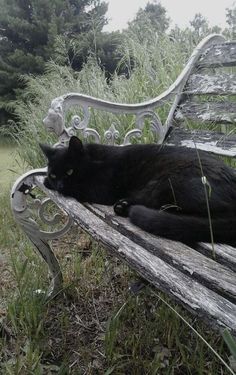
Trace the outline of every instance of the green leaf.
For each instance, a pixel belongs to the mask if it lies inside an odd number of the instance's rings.
[[[236,359],[236,341],[227,329],[224,330],[222,335],[224,340],[228,347],[234,359]]]

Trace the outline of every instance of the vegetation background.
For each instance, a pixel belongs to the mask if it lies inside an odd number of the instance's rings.
[[[167,297],[147,287],[138,294],[130,294],[129,287],[138,277],[117,260],[111,258],[86,235],[74,228],[66,238],[53,242],[65,276],[65,290],[62,297],[47,303],[32,291],[47,288],[47,269],[34,253],[31,246],[20,229],[16,227],[8,204],[10,182],[23,170],[44,165],[44,161],[38,147],[38,141],[48,141],[49,137],[41,123],[52,99],[66,92],[74,91],[117,102],[131,103],[155,97],[167,88],[177,77],[193,49],[202,38],[212,32],[220,32],[230,39],[236,38],[236,8],[227,9],[226,16],[228,27],[222,31],[216,26],[211,29],[202,14],[197,14],[186,29],[170,28],[170,21],[164,7],[159,2],[148,3],[145,9],[140,9],[135,18],[123,32],[104,33],[107,5],[99,0],[51,0],[0,0],[0,184],[1,223],[0,244],[0,373],[5,374],[161,374],[225,374],[229,372],[201,339],[189,328],[167,304],[169,304],[200,332],[211,346],[228,362],[229,353],[221,337],[200,321],[169,301]],[[111,118],[97,113],[93,125],[102,133],[110,127]],[[133,120],[116,117],[121,131],[128,129]],[[165,116],[165,111],[159,115]]]

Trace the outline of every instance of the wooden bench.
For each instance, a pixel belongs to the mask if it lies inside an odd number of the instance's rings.
[[[65,234],[75,222],[116,256],[123,260],[149,282],[172,297],[191,311],[205,318],[216,327],[228,327],[232,333],[236,334],[236,248],[215,243],[214,250],[212,244],[200,243],[197,249],[193,249],[181,243],[154,236],[139,230],[126,219],[115,216],[112,207],[97,205],[81,204],[72,199],[65,198],[57,193],[46,189],[43,184],[46,168],[30,171],[19,178],[14,185],[12,191],[12,209],[16,220],[21,226],[47,264],[51,273],[52,281],[48,295],[54,296],[61,291],[63,279],[59,265],[49,244],[50,240],[57,238]],[[135,116],[135,128],[125,134],[121,143],[128,144],[135,137],[140,141],[144,128],[150,126],[150,131],[156,142],[187,147],[195,147],[232,158],[236,156],[236,137],[234,133],[236,122],[236,42],[226,42],[221,35],[210,35],[201,42],[194,51],[182,72],[169,89],[154,99],[138,104],[118,104],[76,93],[69,93],[53,100],[44,124],[49,131],[53,131],[60,139],[56,146],[66,144],[72,134],[77,134],[82,138],[92,138],[97,142],[102,141],[113,145],[121,135],[120,131],[112,122],[102,135],[93,126],[90,116],[94,110],[105,111],[119,116],[125,114]],[[44,211],[50,199],[67,214],[67,220],[62,229],[49,232],[41,230],[31,214],[32,204],[38,210],[39,216],[44,222],[48,222]],[[170,109],[165,122],[161,122],[157,109],[169,103]],[[65,125],[69,113],[75,110],[77,105],[84,118],[74,115],[70,127]],[[46,199],[32,199],[32,189],[36,186],[46,194]],[[54,216],[53,223],[57,222],[58,217]]]

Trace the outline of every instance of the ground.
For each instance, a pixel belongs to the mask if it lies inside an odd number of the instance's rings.
[[[26,375],[31,374],[70,374],[74,375],[85,374],[113,374],[117,375],[166,374],[182,375],[193,374],[202,374],[211,375],[223,374],[220,363],[214,363],[212,354],[207,351],[203,344],[158,298],[158,292],[146,287],[135,296],[128,287],[138,278],[129,268],[112,257],[84,233],[75,226],[68,235],[61,240],[53,241],[57,256],[62,266],[65,280],[65,288],[63,293],[55,299],[45,303],[33,298],[30,289],[25,292],[25,281],[29,276],[18,279],[12,268],[12,259],[7,252],[2,253],[1,274],[1,285],[4,297],[1,309],[1,319],[2,327],[1,334],[2,343],[1,360],[4,371],[8,369],[10,374]],[[205,333],[213,337],[214,345],[221,346],[219,337],[214,335],[209,327],[204,326]],[[34,269],[34,264],[24,263],[24,257],[20,273],[27,272],[27,267]],[[15,301],[9,304],[9,295],[15,287]],[[186,318],[192,324],[196,324],[196,319],[189,314]],[[180,313],[181,308],[176,307]],[[8,300],[8,305],[3,303]]]

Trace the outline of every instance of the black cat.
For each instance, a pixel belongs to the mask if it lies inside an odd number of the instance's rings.
[[[226,165],[219,159],[208,153],[191,149],[162,145],[149,144],[145,145],[111,146],[96,144],[84,144],[74,135],[69,142],[69,146],[64,148],[53,148],[47,145],[40,145],[48,160],[48,175],[45,180],[45,187],[56,190],[66,196],[73,197],[81,202],[99,203],[106,205],[114,205],[115,212],[119,215],[129,217],[132,223],[151,233],[175,240],[179,240],[186,243],[192,243],[200,241],[211,241],[209,218],[209,213],[207,207],[209,201],[210,215],[213,231],[214,241],[231,244],[236,242],[236,175],[233,169]]]

